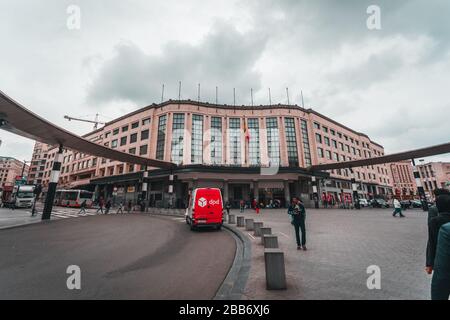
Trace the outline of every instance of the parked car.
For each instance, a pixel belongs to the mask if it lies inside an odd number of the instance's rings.
[[[410,200],[404,200],[400,201],[400,202],[402,209],[409,209],[412,205]]]
[[[368,203],[367,199],[359,199],[359,203],[361,207],[368,207],[369,205],[369,201]]]
[[[375,208],[388,208],[390,207],[388,203],[383,199],[379,198],[375,199],[374,198],[371,202],[371,206]]]
[[[420,200],[412,200],[411,202],[411,206],[414,208],[422,208],[422,204]]]

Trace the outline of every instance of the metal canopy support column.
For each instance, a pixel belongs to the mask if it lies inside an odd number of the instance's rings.
[[[312,184],[313,194],[314,205],[317,210],[319,207],[318,189],[317,184],[317,180],[315,176],[312,176],[311,179]]]
[[[351,180],[353,195],[354,206],[356,209],[360,209],[359,197],[358,192],[357,185],[355,177],[355,173],[353,169],[351,168],[350,167],[351,176]]]
[[[428,204],[423,186],[422,185],[418,168],[416,166],[415,161],[416,160],[412,159],[413,171],[413,173],[417,187],[419,196],[422,204],[422,207],[423,211],[428,211]]]
[[[54,158],[50,179],[42,216],[42,220],[50,220],[53,205],[57,186],[60,174],[62,158],[63,156],[63,147],[61,144],[58,151],[55,155],[55,160]]]

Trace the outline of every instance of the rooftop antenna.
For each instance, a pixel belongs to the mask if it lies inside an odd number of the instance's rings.
[[[164,99],[164,92],[165,86],[166,85],[162,84],[162,90],[161,99],[161,103],[163,103]]]
[[[271,90],[272,89],[268,88],[269,96],[269,104],[271,107],[272,103],[271,94]]]
[[[178,100],[178,109],[180,109],[181,93],[181,81],[179,81],[179,85]]]
[[[235,108],[236,104],[236,91],[234,87],[233,89],[233,105]]]
[[[217,106],[218,104],[218,86],[216,86],[216,87],[215,102]]]
[[[304,100],[302,91],[301,89],[301,93],[302,105],[303,110],[304,108]]]
[[[200,110],[200,104],[199,106],[200,102],[200,94],[201,86],[199,82],[198,85],[198,110]]]
[[[251,87],[251,105],[253,108],[253,90]]]
[[[289,96],[289,91],[288,87],[286,87],[287,101],[288,107],[290,105]]]

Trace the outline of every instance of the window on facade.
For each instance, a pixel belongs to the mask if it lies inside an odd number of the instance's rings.
[[[241,146],[240,123],[240,119],[238,118],[230,118],[229,121],[229,128],[228,132],[229,138],[229,148],[230,160],[230,164],[239,165],[241,164]]]
[[[141,140],[145,140],[149,138],[149,131],[148,129],[146,130],[141,131]]]
[[[280,151],[279,134],[278,123],[277,118],[267,118],[266,121],[267,134],[267,138],[268,156],[270,165],[278,165],[280,162]]]
[[[142,120],[142,124],[143,126],[151,124],[150,123],[150,118],[147,118]]]
[[[285,118],[285,128],[287,145],[288,159],[289,166],[299,166],[297,143],[296,136],[295,123],[293,118]]]
[[[156,159],[161,160],[165,159],[164,158],[165,143],[166,129],[167,115],[163,115],[159,117],[158,129],[157,142],[156,155]]]
[[[339,131],[337,134],[339,138],[342,138],[342,135]]]
[[[211,163],[214,164],[221,164],[222,162],[222,118],[218,117],[211,117],[211,141],[210,145],[211,153]]]
[[[328,133],[328,128],[323,126],[322,128],[323,132]]]
[[[139,155],[145,155],[147,154],[148,146],[146,145],[142,145],[141,147],[140,145],[139,151]]]
[[[325,145],[330,146],[330,139],[328,137],[324,137],[324,141]]]
[[[127,136],[123,136],[125,137],[121,137],[120,142],[120,146],[123,146],[127,144]]]
[[[129,128],[129,126],[127,125],[122,127],[122,132],[127,132]]]
[[[118,140],[116,139],[114,140],[112,140],[111,143],[111,148],[116,148],[118,144]]]
[[[137,133],[134,133],[130,135],[130,143],[134,143],[137,142]]]
[[[134,129],[138,127],[139,126],[139,122],[135,122],[131,124],[131,129]]]
[[[117,128],[113,130],[113,135],[117,135],[119,132],[119,128]]]
[[[326,150],[326,157],[329,161],[330,160],[332,159],[331,152],[328,150]]]
[[[335,136],[336,134],[335,130],[331,129],[330,130],[331,135]]]
[[[249,138],[247,143],[248,143],[249,160],[249,164],[252,165],[260,165],[260,149],[259,126],[259,120],[256,118],[249,118],[251,119],[247,119],[248,135],[246,135],[246,139]]]
[[[105,138],[108,138],[110,136],[111,132],[107,132],[106,134],[105,132]],[[46,155],[43,156],[46,157]]]
[[[203,163],[203,115],[192,115],[192,122],[191,145],[191,163],[195,163],[199,164]]]
[[[339,161],[339,157],[338,153],[333,153],[333,160],[337,162]]]
[[[314,128],[316,129],[320,129],[320,124],[316,122],[314,122]]]
[[[318,157],[321,158],[325,157],[324,156],[324,152],[323,149],[319,147],[320,148],[317,148],[318,153]]]
[[[337,148],[337,141],[336,140],[332,140],[332,145],[336,150]]]
[[[310,166],[312,164],[311,157],[308,132],[306,120],[301,119],[301,131],[303,144],[304,156],[305,160],[305,164],[306,166]]]
[[[181,113],[175,113],[173,117],[172,131],[171,154],[171,159],[174,163],[179,164],[183,161],[183,155],[184,137],[185,119],[185,115]]]
[[[131,154],[136,154],[136,148],[130,148],[128,152]]]
[[[316,142],[321,144],[322,142],[322,136],[318,133],[316,133],[315,136],[316,138]]]

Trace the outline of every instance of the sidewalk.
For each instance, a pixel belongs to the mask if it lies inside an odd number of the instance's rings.
[[[272,233],[278,236],[279,246],[285,256],[286,275],[288,289],[281,291],[268,291],[265,287],[264,249],[260,242],[260,238],[252,239],[253,233],[244,231],[249,237],[252,243],[252,265],[244,296],[250,299],[423,299],[429,299],[430,283],[431,277],[425,274],[424,267],[427,232],[426,214],[419,210],[405,210],[406,218],[393,218],[391,209],[373,209],[351,210],[329,209],[307,209],[307,243],[308,251],[297,251],[294,230],[285,209],[264,209],[258,216],[251,210],[246,210],[242,216],[264,222],[264,226],[272,228]],[[370,275],[365,272],[370,265],[378,265],[381,270],[381,290],[369,290],[365,284]],[[231,210],[237,216],[241,215],[238,210]]]
[[[31,217],[31,209],[17,209],[13,210],[8,208],[0,208],[0,229],[8,228],[10,227],[29,224],[41,222],[41,214],[37,214],[33,217]]]

